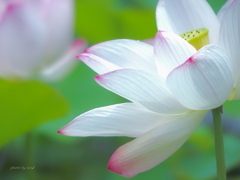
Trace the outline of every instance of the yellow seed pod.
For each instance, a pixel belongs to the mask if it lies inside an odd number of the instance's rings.
[[[208,29],[206,28],[201,28],[196,30],[190,31],[180,35],[181,37],[187,41],[197,49],[197,50],[203,47],[204,46],[209,44]]]

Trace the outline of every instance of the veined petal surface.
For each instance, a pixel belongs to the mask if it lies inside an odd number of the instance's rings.
[[[124,104],[119,104],[98,108],[91,110],[79,116],[67,125],[58,131],[60,133],[64,135],[71,136],[83,136],[81,137],[88,136],[123,136],[136,137],[143,134],[157,126],[162,123],[162,119],[164,120],[169,118],[172,116],[164,115],[160,115],[156,113],[149,111],[145,108],[139,105],[132,103],[122,103]]]
[[[189,109],[183,107],[176,99],[171,92],[167,89],[165,84],[161,78],[152,74],[143,71],[130,69],[122,69],[105,74],[96,76],[95,79],[100,85],[109,90],[133,102],[138,103],[144,106],[148,109],[155,112],[163,114],[180,114],[189,111]]]
[[[114,40],[105,42],[95,45],[84,51],[86,53],[94,55],[101,58],[102,59],[122,68],[129,68],[142,70],[147,71],[153,73],[157,73],[157,70],[155,66],[153,55],[153,46],[147,44],[140,41],[123,39],[119,39],[121,40]]]
[[[214,43],[214,44],[218,42],[219,26],[219,22],[215,14],[212,9],[209,5],[206,0],[159,0],[157,7],[156,15],[157,19],[157,25],[159,30],[163,30],[173,32],[179,35],[192,30],[203,28],[209,29],[210,43]]]
[[[227,0],[223,6],[221,8],[217,14],[217,16],[219,20],[220,24],[221,24],[222,19],[224,15],[228,8],[235,0]]]
[[[229,96],[234,84],[232,71],[231,67],[231,63],[228,57],[218,46],[214,45],[208,45],[199,50],[197,53],[190,58],[183,64],[172,71],[169,75],[166,82],[169,88],[182,105],[190,109],[197,110],[201,110],[212,109],[217,107],[223,104],[223,103]]]
[[[240,66],[240,53],[239,49],[240,45],[240,2],[239,0],[235,0],[233,1],[229,1],[231,2],[226,9],[224,14],[223,15],[221,23],[220,33],[219,40],[219,45],[223,48],[230,58],[232,65],[232,66],[236,84],[238,79],[240,75],[240,70],[239,72]]]
[[[175,152],[188,138],[197,127],[200,123],[205,115],[206,115],[207,111],[194,111],[184,115],[176,116],[166,121],[155,128],[133,140],[125,144],[116,150],[112,156],[109,162],[108,168],[112,171],[119,174],[129,178],[132,177],[141,172],[143,172],[153,167],[162,162]]]
[[[196,53],[196,49],[190,44],[185,40],[179,36],[173,33],[169,32],[162,31],[158,31],[155,38],[154,53],[157,66],[160,76],[164,78],[165,79],[172,70],[183,63],[190,57],[194,54]]]
[[[114,64],[105,60],[100,57],[97,56],[93,54],[87,53],[83,53],[76,56],[76,57],[86,64],[88,66],[97,73],[100,74],[102,74],[110,72],[116,70],[122,69],[121,67]]]

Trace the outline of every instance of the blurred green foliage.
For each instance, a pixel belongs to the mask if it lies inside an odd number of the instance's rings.
[[[0,112],[1,121],[0,132],[0,147],[13,138],[26,132],[41,124],[50,120],[55,119],[67,114],[68,110],[68,103],[65,98],[52,88],[40,82],[34,81],[11,81],[0,79],[0,97],[1,101],[0,106],[1,111]]]
[[[233,101],[228,101],[224,103],[223,108],[224,113],[226,113],[232,116],[236,117],[240,117],[240,100],[237,100]]]
[[[76,32],[77,36],[81,36],[87,39],[90,44],[93,44],[108,40],[125,38],[132,39],[145,39],[152,38],[155,34],[157,30],[155,20],[155,9],[157,2],[156,0],[152,0],[148,1],[144,0],[139,1],[135,0],[106,0],[102,1],[96,0],[77,0],[76,3]]]
[[[58,82],[50,83],[49,85],[64,96],[70,104],[70,110],[67,115],[55,121],[48,122],[34,130],[35,171],[37,179],[52,180],[122,180],[127,178],[122,177],[107,170],[107,163],[112,153],[121,145],[131,140],[131,138],[121,137],[91,137],[87,138],[69,137],[57,134],[56,131],[82,113],[94,108],[119,103],[127,101],[126,100],[106,90],[98,85],[93,78],[96,74],[92,70],[82,63],[79,63],[71,74]],[[155,19],[155,8],[158,0],[75,0],[76,4],[75,33],[76,37],[82,37],[88,41],[90,45],[104,41],[123,38],[136,39],[140,40],[154,37],[157,30]],[[216,175],[214,151],[214,143],[212,129],[203,125],[197,129],[186,143],[173,155],[168,159],[156,167],[133,178],[133,180],[160,179],[175,180],[214,180]],[[20,136],[3,148],[0,152],[0,179],[7,180],[26,180],[25,171],[10,171],[11,166],[27,166],[24,162],[24,136]],[[239,170],[240,161],[239,157],[240,146],[239,137],[233,134],[225,136],[225,147],[227,167],[230,172],[228,176],[230,180],[240,179],[239,174],[233,173]],[[57,92],[54,102],[52,100],[46,104],[34,104],[35,106],[26,107],[32,113],[28,115],[34,119],[23,125],[25,131],[33,127],[31,123],[36,122],[35,127],[40,121],[35,117],[40,117],[48,114],[49,117],[53,118],[52,114],[64,115],[65,111],[58,106],[61,104],[65,106]],[[17,106],[21,106],[21,103],[26,102],[29,95],[29,101],[38,100],[44,98],[39,94],[44,92],[45,85],[35,82],[36,86],[32,87],[31,85],[22,87],[22,90],[15,89],[14,94],[20,93],[22,98],[18,100],[13,99]],[[239,112],[237,107],[240,107],[240,103],[224,103],[224,112],[231,114],[232,113],[239,118]],[[226,0],[208,0],[216,13]],[[9,132],[7,126],[3,125],[0,130],[9,136],[14,137]],[[36,97],[32,98],[32,94],[28,92],[36,92]],[[10,127],[8,128],[19,132],[14,135],[15,137],[21,132]],[[22,124],[13,124],[17,127]],[[36,105],[38,112],[34,111]],[[24,111],[21,108],[19,112]],[[47,113],[47,110],[52,111]]]

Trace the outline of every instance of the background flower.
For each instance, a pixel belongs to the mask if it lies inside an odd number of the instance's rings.
[[[57,79],[67,72],[73,64],[74,56],[77,52],[81,51],[85,44],[84,40],[78,40],[72,43],[73,35],[72,37],[74,15],[73,17],[73,1],[69,0],[42,0],[38,1],[28,0],[13,0],[11,1],[1,1],[0,6],[0,76],[5,78],[14,79],[18,78],[23,79],[27,79],[32,78],[37,75],[46,80]]]

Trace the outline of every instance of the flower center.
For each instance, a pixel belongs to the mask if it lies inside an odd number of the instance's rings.
[[[208,29],[206,28],[201,28],[196,30],[190,31],[180,35],[181,37],[187,41],[197,49],[197,50],[203,47],[204,46],[209,44]]]

